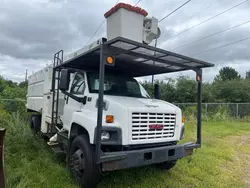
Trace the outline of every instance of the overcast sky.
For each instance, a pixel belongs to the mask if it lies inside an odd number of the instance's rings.
[[[90,1],[84,0],[1,0],[0,13],[0,74],[6,78],[16,81],[22,81],[25,77],[25,70],[28,69],[28,75],[42,68],[47,64],[51,63],[53,55],[56,51],[62,49],[67,53],[77,49],[83,47],[104,19],[104,13],[108,10],[115,4],[116,0],[94,0]],[[204,70],[204,80],[211,81],[218,72],[219,69],[224,66],[231,66],[235,68],[244,76],[246,71],[250,69],[250,40],[246,40],[226,47],[200,54],[195,56],[195,54],[221,46],[250,36],[250,22],[241,26],[206,39],[181,48],[175,48],[181,45],[187,44],[196,40],[245,22],[250,21],[250,1],[247,1],[243,4],[200,25],[178,35],[178,33],[198,24],[203,21],[238,4],[245,0],[191,0],[188,4],[172,15],[160,23],[162,34],[158,42],[162,48],[193,57],[213,63],[217,66]],[[141,0],[138,5],[146,10],[150,15],[160,19],[179,6],[187,0]],[[106,28],[105,23],[98,32],[91,42],[101,37],[106,36]],[[131,3],[133,6],[137,0],[123,0],[122,2]],[[189,72],[183,72],[182,75],[194,75]],[[175,77],[181,74],[172,74],[167,76]],[[164,78],[163,74],[156,78]]]

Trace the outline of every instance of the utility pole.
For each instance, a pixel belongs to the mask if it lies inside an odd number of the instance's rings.
[[[154,84],[154,75],[152,75],[152,87]],[[155,49],[157,46],[157,39],[159,38],[156,38],[155,41]],[[154,50],[154,58],[156,54],[156,53]],[[155,61],[153,61],[153,65],[155,65]]]
[[[25,80],[26,83],[27,80],[27,70],[26,68]]]

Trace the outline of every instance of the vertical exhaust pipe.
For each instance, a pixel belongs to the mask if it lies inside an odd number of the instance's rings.
[[[154,98],[156,99],[160,99],[160,88],[159,84],[155,84],[154,87]]]

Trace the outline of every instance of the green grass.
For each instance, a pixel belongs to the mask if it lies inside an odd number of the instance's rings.
[[[234,167],[234,157],[237,153],[237,146],[231,143],[232,136],[240,136],[246,134],[250,134],[250,125],[247,123],[236,121],[234,122],[205,122],[203,128],[203,132],[202,136],[203,142],[202,148],[195,151],[193,155],[178,161],[177,165],[169,171],[160,170],[154,167],[146,167],[135,169],[131,169],[114,172],[107,175],[98,187],[113,188],[144,188],[191,187],[243,187],[244,185],[241,176],[243,172],[241,168]],[[18,114],[12,117],[6,114],[0,113],[0,126],[7,127],[7,134],[5,140],[5,163],[7,183],[9,188],[65,188],[76,188],[68,173],[65,162],[58,159],[50,150],[44,141],[39,139],[35,139],[31,134],[27,125]],[[186,137],[184,141],[195,141],[195,126],[191,123],[186,123]]]

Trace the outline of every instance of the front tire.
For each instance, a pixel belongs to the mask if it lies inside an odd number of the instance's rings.
[[[76,182],[77,184],[87,188],[94,188],[99,180],[100,174],[97,167],[94,159],[94,155],[93,150],[86,136],[82,135],[78,135],[73,141],[70,148],[69,155],[69,162],[68,162],[70,173],[73,178]]]
[[[37,135],[38,131],[39,132],[41,128],[41,115],[37,114],[33,115],[32,115],[31,119],[30,126],[31,131],[34,136]]]

